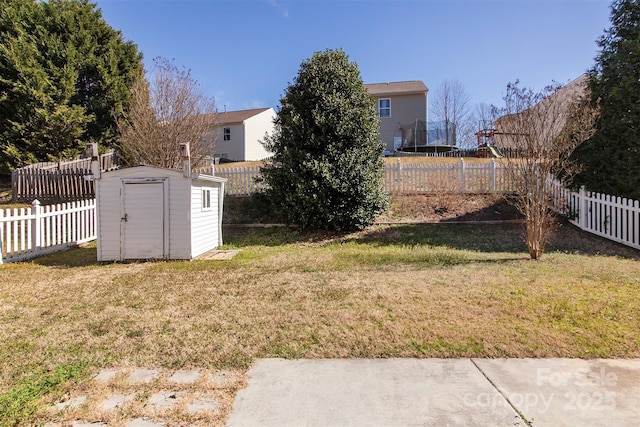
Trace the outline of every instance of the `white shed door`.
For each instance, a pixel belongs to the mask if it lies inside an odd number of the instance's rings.
[[[164,181],[154,182],[124,183],[122,195],[121,240],[121,256],[122,260],[131,259],[158,259],[165,258],[165,207]]]

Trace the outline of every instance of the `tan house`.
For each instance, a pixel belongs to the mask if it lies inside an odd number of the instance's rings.
[[[262,160],[273,155],[264,148],[261,142],[267,134],[273,134],[276,111],[272,108],[252,109],[217,113],[216,133],[217,139],[215,150],[213,154],[214,158],[222,158],[237,161],[249,161]]]
[[[587,93],[588,75],[584,74],[565,85],[532,107],[521,112],[507,115],[498,118],[493,124],[493,128],[481,130],[477,133],[479,145],[489,145],[494,144],[501,150],[516,150],[531,149],[533,144],[551,141],[564,130],[568,117],[570,107]]]
[[[375,98],[380,121],[380,140],[386,144],[386,151],[394,151],[403,148],[422,146],[427,146],[427,130],[426,126],[428,115],[427,105],[428,101],[428,89],[422,81],[405,81],[403,82],[395,82],[368,84],[364,85],[370,94]]]

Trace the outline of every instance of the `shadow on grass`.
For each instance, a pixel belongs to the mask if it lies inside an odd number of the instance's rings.
[[[63,268],[70,268],[90,266],[93,266],[101,264],[97,260],[97,251],[94,243],[93,245],[73,247],[67,250],[64,250],[35,258],[31,262],[38,265]]]
[[[343,238],[351,233],[320,230],[302,230],[295,227],[285,226],[249,227],[223,226],[225,245],[233,247],[262,246],[274,247],[288,244],[303,243],[321,243]]]
[[[231,247],[244,247],[257,245],[270,246],[304,243],[324,244],[354,242],[376,246],[428,246],[491,253],[522,253],[524,258],[529,256],[524,239],[524,224],[511,223],[489,224],[448,224],[444,222],[435,224],[401,224],[385,226],[375,226],[358,233],[352,233],[321,231],[305,231],[289,227],[249,228],[228,228],[225,232],[225,240]],[[595,256],[596,255],[615,256],[632,259],[640,259],[640,251],[615,243],[580,230],[567,222],[561,223],[549,242],[546,253],[561,252]]]
[[[482,252],[504,252],[513,253],[526,252],[526,247],[523,242],[522,233],[522,226],[518,224],[453,224],[440,223],[436,224],[405,224],[388,227],[372,228],[354,239],[359,243],[364,243],[377,246],[386,245],[427,246]]]
[[[595,256],[599,255],[612,256],[636,260],[640,260],[640,251],[627,246],[595,235],[584,231],[566,221],[563,221],[551,238],[546,252],[553,252],[551,251],[588,255]]]
[[[450,219],[445,219],[441,222],[450,222],[454,221],[458,222],[463,221],[493,221],[516,220],[522,220],[523,216],[518,211],[515,207],[506,200],[501,198],[494,203],[488,206],[475,210],[470,210],[458,217]]]

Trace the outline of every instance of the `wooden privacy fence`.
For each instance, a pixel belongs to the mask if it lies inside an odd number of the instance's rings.
[[[428,193],[435,192],[457,192],[481,194],[500,193],[506,193],[514,191],[507,178],[504,165],[493,161],[485,163],[470,163],[461,158],[459,162],[435,164],[403,163],[399,158],[397,163],[392,165],[387,164],[385,168],[384,179],[385,188],[388,193],[395,194]],[[260,168],[256,166],[244,167],[226,167],[216,167],[216,175],[228,179],[225,190],[226,195],[247,195],[260,191],[266,184],[262,182],[256,182],[256,178],[261,177]]]
[[[30,202],[36,199],[39,199],[46,203],[74,200],[80,200],[95,197],[94,182],[86,178],[91,176],[91,170],[70,169],[52,170],[29,168],[13,171],[11,178],[12,182],[13,200],[23,202]]]
[[[39,200],[34,200],[30,208],[17,208],[0,210],[0,263],[24,260],[96,239],[95,199],[53,205],[41,206]]]
[[[256,166],[251,166],[247,167],[219,167],[215,168],[215,175],[225,178],[228,180],[225,186],[225,195],[249,195],[258,192],[263,189],[266,184],[263,182],[256,182],[256,179],[261,177],[260,167]]]
[[[46,203],[82,200],[95,197],[95,191],[94,184],[91,178],[91,158],[83,158],[62,162],[44,162],[26,166],[12,172],[11,179],[13,200],[23,202],[30,202],[36,199]],[[117,169],[119,164],[116,154],[112,150],[100,156],[101,171],[107,171]]]

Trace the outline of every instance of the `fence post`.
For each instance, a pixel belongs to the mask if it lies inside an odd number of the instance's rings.
[[[19,178],[17,169],[16,171],[15,169],[11,174],[11,178],[12,196],[12,201],[16,202],[17,201],[18,191],[18,182]]]
[[[39,200],[35,199],[32,203],[32,215],[33,215],[31,227],[32,233],[32,251],[37,252],[41,245],[42,244],[41,239],[41,218],[42,208]]]
[[[460,161],[461,167],[461,172],[460,176],[461,178],[460,191],[465,194],[466,184],[466,175],[464,158],[460,158],[461,162]]]
[[[4,209],[0,209],[0,265],[4,264],[3,263],[3,258],[4,238],[4,224],[2,220],[2,219],[4,215]]]
[[[491,191],[494,195],[496,192],[496,165],[495,160],[492,156],[491,161]]]
[[[402,169],[401,160],[399,157],[397,160],[397,168],[396,187],[398,192],[402,192]]]
[[[581,186],[579,190],[578,196],[579,216],[579,221],[578,225],[583,230],[587,228],[588,212],[588,202],[586,196],[586,191],[584,186]]]

